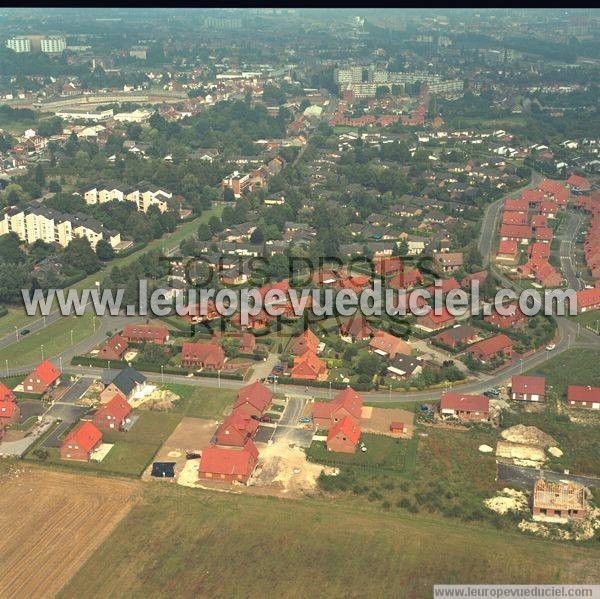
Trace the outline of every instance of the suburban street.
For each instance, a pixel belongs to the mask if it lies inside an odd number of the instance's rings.
[[[583,289],[584,285],[580,278],[577,275],[577,270],[574,266],[574,260],[575,242],[584,219],[584,215],[567,212],[565,218],[560,227],[558,236],[560,240],[559,255],[562,273],[567,282],[568,287],[577,291]]]

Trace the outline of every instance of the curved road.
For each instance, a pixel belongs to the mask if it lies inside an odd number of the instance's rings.
[[[536,367],[555,355],[574,347],[600,349],[600,336],[581,328],[566,317],[556,317],[557,327],[556,349],[550,352],[543,349],[512,363],[498,372],[490,375],[480,374],[475,378],[463,384],[453,386],[452,389],[467,393],[480,393],[492,387],[503,385],[514,375]],[[107,333],[121,328],[128,322],[141,320],[145,317],[109,316],[101,317],[101,325],[93,335],[58,355],[50,357],[56,362],[62,361],[67,373],[100,376],[104,370],[97,368],[70,366],[71,357],[87,352],[105,338]],[[535,171],[529,184],[504,196],[487,207],[483,218],[478,246],[482,254],[485,264],[489,266],[498,219],[504,199],[524,190],[538,185],[542,177]],[[198,377],[191,378],[184,375],[162,375],[158,373],[146,373],[150,379],[159,382],[177,382],[215,388],[238,389],[248,383],[233,380]],[[405,403],[417,400],[426,401],[439,399],[441,389],[413,392],[391,392],[387,391],[363,393],[364,398],[371,402],[386,402]],[[337,392],[333,389],[309,387],[307,391],[303,386],[289,385],[272,385],[274,391],[310,397],[328,398]],[[491,265],[490,269],[501,283],[518,291],[523,291],[515,282],[510,280]],[[10,375],[30,372],[37,364],[31,364],[10,371]],[[579,226],[573,228],[569,225],[567,234],[577,230]],[[568,244],[571,251],[573,244]]]

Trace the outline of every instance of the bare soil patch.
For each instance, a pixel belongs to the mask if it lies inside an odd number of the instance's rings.
[[[362,432],[369,433],[383,434],[385,435],[404,438],[412,438],[414,430],[414,414],[408,410],[371,407],[364,407],[360,425]],[[391,434],[390,427],[392,422],[400,422],[405,424],[407,429],[407,433],[400,435]]]
[[[6,598],[21,597],[38,598],[54,596],[81,567],[127,513],[133,504],[132,498],[138,486],[136,482],[54,471],[35,467],[15,468],[0,476],[0,510],[4,516],[0,522],[0,597]]]

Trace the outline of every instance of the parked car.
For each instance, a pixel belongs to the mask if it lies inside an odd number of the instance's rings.
[[[30,333],[30,330],[28,329],[24,329],[19,333],[23,336],[24,336]]]
[[[546,349],[547,351],[551,351],[555,349],[556,347],[557,346],[553,343],[548,345],[547,344]]]
[[[272,421],[271,417],[266,415],[264,415],[260,417],[260,422],[271,423]]]
[[[299,423],[302,424],[307,424],[311,422],[311,418],[307,417],[300,417],[298,420]]]
[[[446,360],[444,361],[443,362],[443,366],[446,367],[454,366],[455,363],[454,360]]]

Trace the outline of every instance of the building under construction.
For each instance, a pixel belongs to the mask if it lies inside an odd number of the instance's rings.
[[[571,519],[583,519],[587,513],[586,492],[584,487],[571,483],[551,482],[541,478],[535,482],[533,497],[533,520],[560,522],[564,523]]]

